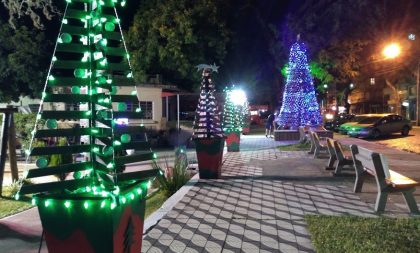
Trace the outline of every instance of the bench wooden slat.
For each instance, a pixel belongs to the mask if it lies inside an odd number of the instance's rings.
[[[420,185],[417,181],[411,179],[396,172],[391,170],[389,170],[390,174],[390,178],[386,178],[387,183],[391,184],[392,186],[397,188],[401,187],[414,186]]]

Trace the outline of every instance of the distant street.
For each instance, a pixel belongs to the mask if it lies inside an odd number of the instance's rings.
[[[383,137],[377,140],[368,139],[368,141],[371,141],[377,143],[386,145],[389,147],[393,147],[398,149],[401,150],[412,152],[419,154],[420,154],[420,127],[412,127],[414,128],[410,131],[409,136],[405,137],[398,133],[394,134],[390,136]],[[343,135],[338,134],[334,134],[335,138],[339,138],[343,136]]]
[[[390,147],[394,147],[398,149],[412,152],[420,154],[420,127],[413,127],[412,131],[410,131],[409,136],[405,137],[404,137],[399,134],[395,134],[390,137],[380,139],[375,141],[381,144],[384,144]]]

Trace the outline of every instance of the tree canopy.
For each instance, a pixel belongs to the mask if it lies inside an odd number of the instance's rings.
[[[3,103],[12,100],[17,101],[20,95],[30,95],[39,94],[42,90],[46,77],[46,73],[48,66],[48,59],[50,59],[49,47],[49,43],[43,32],[31,30],[25,26],[17,26],[15,30],[11,28],[9,24],[4,23],[0,19],[0,99]]]
[[[200,77],[194,66],[204,63],[222,65],[226,52],[226,45],[229,40],[229,32],[226,26],[225,17],[224,0],[150,0],[141,2],[137,13],[134,18],[133,24],[129,30],[127,40],[137,80],[145,82],[148,74],[161,74],[166,78],[179,84],[183,88],[197,87]]]

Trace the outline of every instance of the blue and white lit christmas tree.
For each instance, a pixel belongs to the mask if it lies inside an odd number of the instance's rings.
[[[277,124],[287,128],[296,129],[300,126],[309,125],[319,125],[322,123],[322,119],[316,97],[315,90],[313,83],[313,79],[310,73],[309,67],[306,54],[306,48],[304,43],[298,41],[292,45],[290,52],[286,86],[283,95],[283,102],[279,114],[276,119]]]

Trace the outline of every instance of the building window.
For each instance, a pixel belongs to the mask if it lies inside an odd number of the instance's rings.
[[[150,101],[141,101],[140,103],[140,107],[142,111],[143,115],[143,119],[153,119],[153,103]]]

